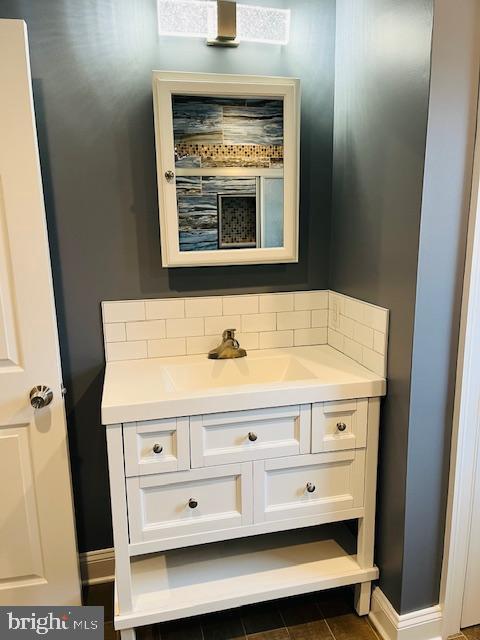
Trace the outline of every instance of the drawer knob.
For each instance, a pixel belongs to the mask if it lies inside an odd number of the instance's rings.
[[[198,501],[194,498],[190,498],[188,502],[188,505],[191,509],[195,509],[198,505]]]
[[[256,441],[258,436],[253,432],[249,432],[248,434],[248,438],[251,442],[255,442]]]
[[[307,492],[311,493],[315,492],[316,488],[314,484],[310,482],[307,482],[306,487]]]
[[[345,431],[347,427],[345,423],[341,422],[340,422],[336,424],[338,431],[343,432]]]
[[[157,443],[158,444],[154,444],[153,448],[153,452],[156,454],[158,454],[162,453],[163,449],[163,446]]]

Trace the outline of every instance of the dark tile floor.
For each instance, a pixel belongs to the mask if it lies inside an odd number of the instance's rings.
[[[378,637],[366,618],[358,617],[353,608],[353,592],[349,589],[338,589],[330,591],[317,593],[244,607],[237,609],[142,628],[137,634],[138,640],[344,640],[378,640]],[[84,604],[96,604],[105,606],[105,640],[118,640],[112,624],[113,612],[113,596],[112,583],[84,588]]]

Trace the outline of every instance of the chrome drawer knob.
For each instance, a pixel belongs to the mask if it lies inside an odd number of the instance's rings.
[[[30,400],[31,406],[35,409],[41,409],[49,405],[52,401],[53,397],[53,393],[51,389],[47,386],[43,385],[36,385],[30,392]]]
[[[164,175],[167,181],[168,182],[172,182],[175,176],[174,172],[171,170],[167,170]]]
[[[341,422],[340,422],[336,424],[338,431],[343,432],[345,431],[347,427],[345,423]]]
[[[311,493],[315,492],[316,488],[314,484],[310,482],[307,482],[306,487],[307,492]]]
[[[153,451],[155,454],[159,454],[162,453],[163,449],[163,446],[157,443],[153,445]]]
[[[255,442],[257,440],[258,436],[253,432],[249,432],[248,434],[248,438],[251,442]]]
[[[188,502],[188,505],[191,509],[195,509],[198,505],[198,501],[194,498],[190,498]]]

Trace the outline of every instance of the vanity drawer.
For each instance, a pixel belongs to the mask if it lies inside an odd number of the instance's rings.
[[[312,404],[312,452],[335,451],[366,447],[368,399],[338,401]]]
[[[135,543],[146,541],[161,540],[251,524],[253,517],[252,463],[239,464],[167,474],[133,477],[127,479],[127,493],[130,542]],[[203,542],[199,534],[199,543]]]
[[[190,468],[189,451],[189,435],[188,418],[175,418],[171,419],[149,421],[123,424],[123,430],[125,457],[125,472],[127,477],[141,475],[184,470]]]
[[[362,507],[364,502],[365,449],[318,454],[254,462],[254,521],[257,523],[325,514]]]
[[[203,415],[190,417],[190,429],[192,464],[193,468],[293,455],[310,452],[311,410],[310,405],[296,405],[296,406]]]

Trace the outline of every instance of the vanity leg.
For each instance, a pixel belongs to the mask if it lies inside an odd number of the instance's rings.
[[[121,640],[135,640],[136,636],[136,633],[134,628],[130,629],[121,630],[120,632],[120,636]]]
[[[366,582],[359,584],[355,585],[355,595],[354,604],[356,612],[359,616],[363,616],[367,615],[370,611],[371,589],[371,582]]]

